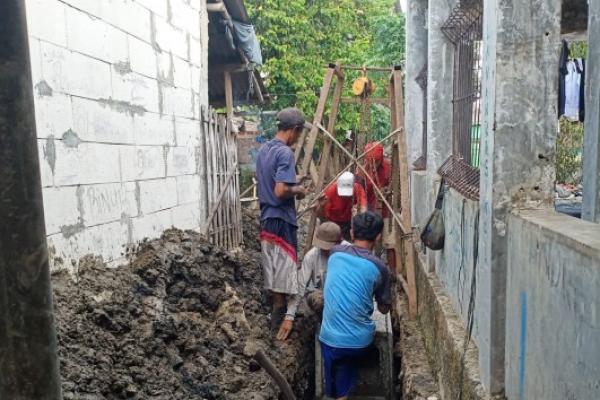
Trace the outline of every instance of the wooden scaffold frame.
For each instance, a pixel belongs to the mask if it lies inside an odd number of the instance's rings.
[[[406,134],[404,128],[404,121],[402,72],[400,66],[392,69],[380,68],[344,67],[339,64],[329,64],[325,76],[311,130],[301,136],[296,148],[295,155],[299,174],[311,177],[316,195],[308,206],[301,213],[312,210],[314,205],[322,196],[326,187],[335,180],[344,171],[350,170],[354,165],[366,175],[367,179],[374,183],[373,179],[367,172],[360,162],[365,154],[355,157],[333,136],[340,104],[355,102],[342,97],[345,77],[344,70],[372,70],[380,72],[390,72],[388,91],[389,97],[367,100],[370,104],[376,103],[389,105],[391,112],[391,122],[392,132],[380,142],[391,141],[392,159],[391,202],[374,184],[374,189],[385,207],[389,209],[393,223],[388,226],[394,236],[394,245],[396,278],[408,296],[409,312],[412,319],[417,316],[417,293],[415,269],[415,254],[412,225],[409,184],[409,170],[407,156]],[[305,246],[307,250],[311,247],[317,222],[317,213],[312,211]],[[313,159],[313,153],[319,132],[324,136],[320,159],[317,166]],[[335,78],[335,86],[331,100],[331,109],[328,119],[327,129],[322,125],[326,106]],[[339,171],[339,159],[343,153],[351,162]],[[326,179],[334,173],[338,174],[331,180]],[[331,174],[331,167],[337,168]],[[333,150],[338,151],[332,157]]]

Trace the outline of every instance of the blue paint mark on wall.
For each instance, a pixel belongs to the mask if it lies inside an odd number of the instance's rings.
[[[522,291],[520,296],[521,316],[521,322],[520,343],[519,366],[519,400],[524,400],[525,377],[526,357],[527,331],[527,293]]]

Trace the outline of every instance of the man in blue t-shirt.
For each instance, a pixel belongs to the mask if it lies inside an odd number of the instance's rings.
[[[328,262],[324,291],[324,306],[323,319],[319,336],[324,364],[326,395],[338,399],[346,399],[357,380],[358,364],[374,341],[376,328],[372,316],[374,310],[373,297],[376,301],[378,309],[383,314],[388,313],[391,307],[391,291],[390,274],[386,265],[372,253],[375,243],[380,237],[383,227],[382,217],[375,213],[368,211],[354,217],[352,221],[352,233],[353,243],[349,245],[338,245],[333,248]]]
[[[306,190],[296,176],[294,152],[289,147],[295,144],[306,125],[302,112],[295,108],[286,108],[277,114],[278,131],[274,139],[264,144],[259,151],[256,163],[256,174],[261,216],[261,231],[260,235],[264,278],[264,287],[271,292],[273,306],[271,316],[271,329],[275,332],[279,327],[278,338],[285,339],[293,327],[293,315],[285,318],[287,296],[298,294],[297,269],[297,221],[295,200],[304,198]]]

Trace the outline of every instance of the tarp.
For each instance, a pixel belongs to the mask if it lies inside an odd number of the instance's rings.
[[[256,35],[253,25],[248,24],[233,20],[235,35],[238,43],[246,56],[251,63],[258,65],[262,65],[263,61],[261,51],[260,44]]]

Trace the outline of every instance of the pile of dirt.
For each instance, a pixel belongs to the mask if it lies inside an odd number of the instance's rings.
[[[313,392],[312,377],[314,366],[313,343],[315,318],[306,310],[298,317],[292,337],[284,343],[273,340],[269,328],[269,308],[262,292],[262,273],[259,263],[258,244],[251,230],[256,228],[254,217],[246,215],[246,250],[238,253],[226,252],[212,246],[195,233],[169,230],[159,239],[141,244],[130,264],[116,269],[109,269],[97,259],[86,259],[75,278],[65,273],[54,274],[53,280],[64,399],[277,399],[279,391],[269,376],[249,356],[249,348],[258,345],[283,373],[294,388],[298,398],[309,398]]]

